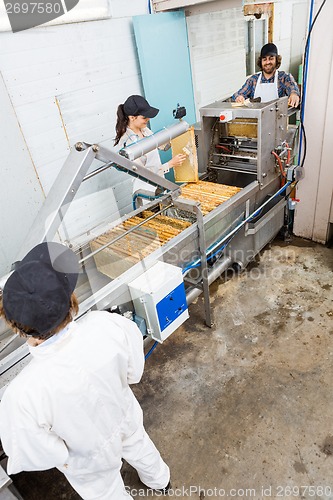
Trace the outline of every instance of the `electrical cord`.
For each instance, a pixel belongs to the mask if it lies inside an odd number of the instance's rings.
[[[301,153],[302,137],[304,142],[302,160],[299,166],[303,167],[305,161],[307,150],[307,141],[305,129],[304,124],[304,112],[306,92],[306,87],[307,71],[309,51],[309,47],[311,34],[315,24],[327,0],[323,0],[323,1],[317,12],[315,17],[310,27],[306,40],[304,54],[304,66],[302,80],[302,88],[303,96],[301,108],[300,122],[301,128],[302,133],[300,139],[300,151]]]
[[[145,360],[148,359],[148,358],[152,353],[155,349],[157,347],[158,343],[156,340],[155,342],[151,348],[145,356]]]
[[[305,47],[305,51],[307,51],[309,43],[311,33],[313,29],[314,25],[317,20],[319,15],[327,0],[323,0],[323,1],[317,12],[317,13],[311,25],[309,32],[307,36]]]
[[[300,166],[303,167],[304,165],[305,160],[307,151],[307,140],[304,126],[303,121],[301,118],[300,122],[302,134],[303,140],[303,153],[302,160]]]

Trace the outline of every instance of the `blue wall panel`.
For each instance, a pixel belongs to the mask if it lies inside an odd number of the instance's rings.
[[[185,15],[183,11],[162,13],[133,17],[134,30],[141,70],[145,96],[151,105],[159,108],[160,112],[150,123],[151,129],[155,132],[174,122],[172,111],[176,108],[177,103],[186,107],[187,114],[185,120],[192,124],[196,121],[194,98],[191,71]],[[170,159],[170,153],[163,153],[162,158],[163,162]]]

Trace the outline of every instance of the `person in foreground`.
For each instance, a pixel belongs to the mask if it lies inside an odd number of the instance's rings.
[[[120,149],[151,135],[152,131],[148,127],[148,121],[158,115],[159,109],[151,106],[146,99],[139,95],[130,95],[124,103],[119,105],[117,111],[116,133],[115,146]],[[149,170],[163,177],[165,173],[169,172],[171,168],[182,165],[186,158],[186,154],[178,154],[162,165],[157,147],[137,160],[136,161]],[[133,192],[149,191],[154,195],[156,188],[139,179],[135,179],[133,187]]]
[[[285,96],[289,96],[288,105],[292,107],[298,107],[300,100],[300,94],[298,86],[294,78],[291,74],[278,70],[281,64],[282,57],[278,53],[276,45],[272,43],[268,43],[262,47],[260,55],[257,63],[261,71],[249,77],[241,88],[230,98],[234,101],[242,103],[247,99],[253,99],[260,98],[262,102],[267,102]]]
[[[81,497],[86,500],[118,500],[131,497],[124,485],[120,472],[123,458],[137,470],[140,480],[148,487],[165,494],[170,486],[170,471],[143,427],[143,412],[128,384],[139,383],[144,368],[143,337],[135,323],[121,316],[104,311],[90,311],[78,321],[73,320],[79,309],[74,291],[78,276],[78,262],[74,253],[62,244],[45,242],[32,249],[18,265],[4,285],[0,314],[12,328],[27,340],[32,359],[5,390],[0,406],[0,435],[4,451],[8,456],[7,472],[12,475],[22,471],[39,471],[56,467],[62,472]]]

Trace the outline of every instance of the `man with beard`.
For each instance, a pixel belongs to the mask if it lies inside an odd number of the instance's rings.
[[[261,102],[267,102],[285,96],[289,96],[288,105],[295,108],[299,105],[300,99],[300,94],[298,86],[294,78],[291,74],[278,70],[281,64],[282,57],[278,53],[276,45],[272,43],[268,43],[263,46],[257,63],[262,71],[253,75],[247,79],[243,86],[232,96],[232,100],[240,103],[244,103],[245,99],[253,99],[260,98]]]

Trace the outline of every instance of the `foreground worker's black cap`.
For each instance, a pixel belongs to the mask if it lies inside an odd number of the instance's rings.
[[[262,47],[260,55],[261,58],[269,56],[278,56],[278,50],[275,44],[271,43],[267,43]]]
[[[146,99],[139,95],[133,95],[128,97],[126,101],[124,102],[123,107],[124,111],[127,116],[137,116],[141,115],[148,118],[153,118],[159,113],[159,109],[150,106]]]
[[[30,334],[34,336],[42,336],[59,326],[66,316],[70,307],[70,298],[76,286],[78,275],[78,260],[75,253],[62,244],[51,242],[44,242],[33,248],[20,262],[16,263],[16,269],[8,279],[3,290],[3,308],[7,319],[24,325],[33,330]]]

